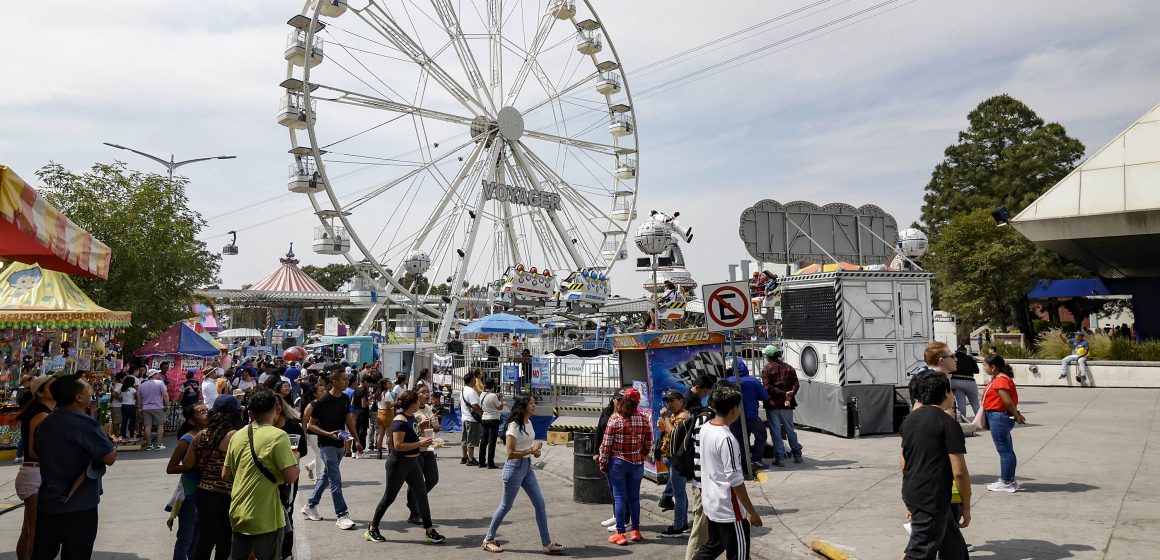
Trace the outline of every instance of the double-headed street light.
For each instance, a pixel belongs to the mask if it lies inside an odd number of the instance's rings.
[[[105,145],[119,149],[130,151],[160,163],[167,168],[168,174],[169,182],[172,183],[174,171],[177,168],[187,164],[216,159],[233,159],[237,157],[232,155],[226,156],[218,156],[193,159],[177,162],[172,154],[170,160],[166,161],[156,156],[149,154],[130,148],[116,144],[104,142]]]

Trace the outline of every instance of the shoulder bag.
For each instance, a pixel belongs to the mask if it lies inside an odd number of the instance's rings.
[[[982,404],[985,400],[987,391],[990,390],[994,380],[986,386],[983,396],[980,400],[980,407],[972,423],[978,430],[987,430],[989,428],[984,405]]]
[[[253,442],[253,425],[252,423],[247,427],[248,433],[248,442],[251,455],[256,467],[263,476],[272,483],[277,485],[280,503],[285,507],[289,507],[292,505],[291,488],[289,484],[279,484],[276,478],[261,462],[256,454]]]

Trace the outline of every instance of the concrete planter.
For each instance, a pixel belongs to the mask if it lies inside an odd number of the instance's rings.
[[[1025,360],[1011,359],[1006,362],[1013,368],[1016,386],[1067,387],[1112,387],[1135,388],[1160,388],[1160,362],[1122,361],[1107,361],[1099,360],[1086,362],[1089,372],[1088,379],[1082,384],[1076,381],[1075,377],[1078,373],[1078,365],[1073,363],[1070,367],[1068,376],[1064,379],[1059,379],[1061,360]],[[989,380],[989,376],[981,372],[975,376],[980,388]],[[980,363],[981,371],[984,366]]]

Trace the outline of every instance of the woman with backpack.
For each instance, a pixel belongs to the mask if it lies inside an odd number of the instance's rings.
[[[671,452],[676,428],[688,418],[689,414],[684,407],[684,395],[676,389],[670,389],[662,396],[666,406],[661,412],[661,417],[658,421],[658,428],[662,434],[659,451],[664,464],[668,467],[669,477],[675,503],[673,511],[673,523],[659,534],[663,538],[678,538],[687,534],[690,530],[688,519],[688,499],[686,489],[687,479],[672,465]]]

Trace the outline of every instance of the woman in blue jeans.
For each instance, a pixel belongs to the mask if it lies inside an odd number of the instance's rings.
[[[188,453],[196,435],[208,425],[209,408],[201,403],[185,406],[182,411],[188,430],[181,435],[166,468],[166,474],[179,474],[183,497],[177,517],[178,527],[173,556],[173,560],[193,560],[195,556],[195,543],[197,524],[196,489],[201,477],[201,472],[197,464],[196,456]]]
[[[986,486],[992,492],[1013,493],[1017,491],[1019,486],[1015,478],[1017,460],[1013,447],[1011,432],[1015,424],[1025,424],[1025,418],[1018,410],[1018,394],[1013,378],[1012,368],[999,355],[990,355],[985,360],[985,372],[993,378],[984,391],[983,406],[991,435],[1000,459],[1001,475],[999,480]]]
[[[557,554],[565,551],[563,546],[551,540],[548,528],[546,505],[531,465],[530,457],[540,457],[543,442],[535,442],[534,430],[530,420],[536,409],[535,397],[525,394],[516,398],[505,428],[505,436],[507,460],[503,469],[504,492],[499,505],[493,516],[482,546],[485,551],[498,553],[504,550],[495,540],[496,533],[506,514],[510,511],[521,487],[532,502],[544,552],[548,554]]]
[[[602,441],[599,458],[601,470],[607,473],[612,490],[616,520],[616,533],[609,538],[609,542],[622,546],[643,540],[639,528],[640,506],[640,486],[643,475],[643,464],[652,447],[652,428],[649,422],[637,409],[641,399],[640,393],[635,389],[626,389],[618,405],[617,411],[609,421]]]

